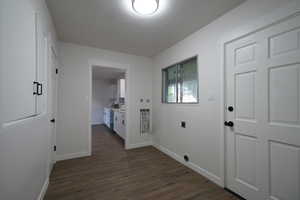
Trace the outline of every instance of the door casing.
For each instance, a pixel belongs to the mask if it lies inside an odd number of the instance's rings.
[[[125,121],[126,126],[125,133],[125,149],[130,149],[130,135],[129,137],[130,132],[130,128],[129,124],[131,124],[130,113],[130,108],[131,110],[130,103],[130,95],[129,97],[130,91],[130,84],[129,84],[131,79],[130,66],[129,64],[125,64],[114,62],[110,60],[96,60],[93,59],[89,60],[89,121],[91,124],[92,103],[92,68],[95,67],[104,67],[121,69],[125,70],[125,77],[127,84],[126,83],[125,106],[126,110]],[[88,140],[88,156],[92,156],[92,131],[91,126],[89,123]]]

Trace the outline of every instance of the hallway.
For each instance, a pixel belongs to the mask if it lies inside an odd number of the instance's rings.
[[[92,127],[93,135],[93,155],[88,157],[58,162],[55,166],[51,176],[48,190],[44,200],[119,200],[123,199],[138,200],[222,200],[237,199],[237,198],[195,172],[191,170],[152,147],[147,147],[126,151],[122,140],[116,134],[112,134],[107,128],[101,125],[97,125]]]

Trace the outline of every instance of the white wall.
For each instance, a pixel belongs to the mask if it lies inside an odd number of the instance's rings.
[[[17,125],[12,125],[8,127],[0,127],[0,200],[36,200],[40,193],[44,184],[48,177],[47,170],[50,136],[50,128],[49,117],[48,112],[40,116],[25,120]],[[56,39],[55,32],[45,2],[42,0],[6,0],[0,2],[0,16],[3,3],[10,4],[13,9],[15,4],[24,9],[30,7],[39,12],[44,32],[49,34],[49,39],[53,42],[54,48]],[[4,19],[2,15],[0,19]],[[4,16],[9,18],[11,16]]]
[[[116,86],[116,82],[115,80],[113,84],[112,80],[94,79],[93,79],[92,86],[92,122],[90,122],[94,125],[99,124],[103,124],[104,122],[103,116],[104,114],[104,108],[106,107],[110,107],[111,103],[112,103],[111,99],[115,97],[117,95],[116,92],[118,92],[114,88],[118,87]]]
[[[115,52],[88,47],[81,46],[67,43],[60,43],[61,62],[62,66],[59,74],[58,105],[57,142],[57,149],[58,157],[62,159],[72,156],[85,155],[89,152],[89,130],[90,126],[89,115],[89,105],[91,94],[90,85],[90,62],[96,62],[117,63],[126,66],[130,76],[128,80],[128,93],[130,110],[129,110],[131,122],[128,127],[129,131],[129,136],[125,141],[129,143],[129,147],[140,145],[151,141],[151,135],[140,136],[139,129],[139,107],[148,106],[151,108],[151,104],[140,103],[140,98],[147,98],[152,99],[152,77],[148,75],[152,73],[152,60],[148,58],[136,56]],[[114,67],[112,66],[107,66],[99,65],[105,67]]]
[[[248,22],[255,20],[279,7],[284,5],[292,1],[286,0],[248,0],[241,5],[187,38],[161,53],[154,58],[153,85],[153,107],[154,113],[153,117],[154,121],[153,127],[154,141],[156,145],[160,145],[165,148],[181,157],[187,153],[190,157],[190,161],[207,176],[222,185],[221,179],[222,175],[221,164],[221,151],[220,147],[221,131],[221,101],[220,103],[221,95],[221,56],[222,51],[220,42],[226,34],[234,32],[234,29],[247,25]],[[200,93],[200,101],[198,105],[167,105],[161,104],[161,69],[182,60],[198,54]],[[181,120],[187,121],[187,129],[180,128],[179,124]]]

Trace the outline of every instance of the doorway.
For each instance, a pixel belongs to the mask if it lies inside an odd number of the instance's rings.
[[[120,138],[123,143],[124,149],[126,144],[127,136],[127,113],[127,101],[128,103],[127,94],[127,74],[126,69],[122,69],[113,67],[92,66],[91,71],[91,103],[90,108],[91,130],[97,126],[105,126],[111,134],[114,134]],[[95,142],[92,143],[95,145]]]

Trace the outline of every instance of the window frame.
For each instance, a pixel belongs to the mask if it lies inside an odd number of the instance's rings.
[[[198,55],[196,55],[187,58],[181,61],[180,61],[161,69],[162,82],[161,85],[161,103],[164,104],[187,104],[185,105],[192,104],[199,104],[199,97],[200,99],[199,92],[199,70],[198,59]],[[178,71],[181,71],[182,67],[180,65],[192,59],[196,59],[197,81],[197,101],[195,102],[181,102],[183,101],[179,99],[179,95],[177,94],[181,93],[181,98],[183,93],[182,86],[179,92],[179,89],[178,84],[183,84],[183,82],[182,78],[178,79]],[[166,96],[163,95],[166,93],[165,88],[166,90],[165,83],[165,78],[166,78],[165,74],[169,68],[176,66],[176,102],[167,102],[166,100]],[[180,73],[181,75],[181,72]]]

